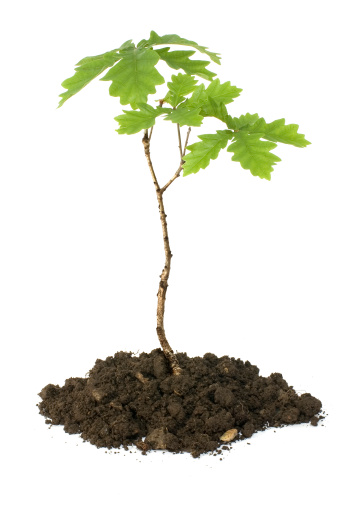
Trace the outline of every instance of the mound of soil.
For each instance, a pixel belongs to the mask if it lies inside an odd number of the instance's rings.
[[[164,449],[174,452],[190,452],[195,458],[203,453],[213,451],[228,442],[251,437],[254,432],[261,431],[270,426],[277,427],[292,424],[309,422],[316,426],[320,416],[316,416],[321,409],[321,401],[307,393],[298,396],[278,372],[266,378],[259,375],[259,369],[247,362],[225,356],[219,358],[210,352],[201,357],[190,358],[184,353],[178,353],[177,357],[184,374],[178,376],[171,376],[164,355],[159,348],[149,353],[141,353],[138,357],[126,352],[119,352],[105,360],[97,360],[87,378],[68,378],[63,386],[48,384],[38,395],[43,399],[38,405],[41,414],[47,418],[46,423],[64,426],[64,430],[70,434],[78,433],[85,440],[98,447],[117,448],[134,444],[145,453],[152,449]]]

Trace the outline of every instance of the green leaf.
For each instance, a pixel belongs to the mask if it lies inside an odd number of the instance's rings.
[[[183,107],[179,106],[177,109],[171,110],[169,114],[163,119],[169,120],[182,126],[186,125],[189,126],[200,126],[203,120],[203,116],[199,114],[201,108],[193,108]]]
[[[234,86],[231,86],[230,82],[228,82],[221,84],[219,79],[217,78],[210,83],[206,89],[203,84],[196,88],[192,96],[184,103],[190,107],[212,108],[211,104],[218,105],[222,104],[224,105],[233,102],[233,99],[239,96],[242,90]]]
[[[260,118],[252,125],[245,128],[251,133],[260,133],[262,138],[275,142],[279,142],[292,145],[298,147],[305,147],[311,143],[305,139],[305,135],[297,132],[299,127],[297,124],[291,124],[285,125],[285,119],[279,119],[267,124],[264,118]]]
[[[228,114],[225,121],[230,129],[239,130],[250,126],[256,122],[258,120],[259,116],[258,114],[251,114],[247,113],[246,115],[242,115],[238,118],[229,116]]]
[[[228,82],[221,84],[219,79],[215,79],[209,84],[207,88],[202,84],[196,87],[191,97],[184,102],[181,106],[184,107],[197,108],[197,107],[201,108],[201,115],[205,116],[212,116],[219,119],[227,124],[231,128],[227,121],[229,117],[225,105],[231,103],[235,97],[236,97],[240,94],[241,90]]]
[[[133,49],[135,48],[135,44],[131,41],[133,40],[131,39],[129,40],[128,40],[124,43],[118,48],[118,51],[121,51]]]
[[[175,34],[171,34],[160,36],[155,32],[151,31],[149,40],[141,40],[137,47],[150,47],[158,45],[181,45],[193,47],[202,53],[206,54],[214,63],[220,64],[220,57],[218,53],[214,53],[207,50],[209,48],[198,45],[196,42],[182,38]]]
[[[112,80],[109,90],[110,94],[115,97],[120,97],[120,101],[122,105],[130,104],[133,109],[137,108],[138,104],[147,103],[148,95],[156,92],[155,86],[164,83],[164,79],[155,67],[159,59],[158,53],[149,49],[137,48],[121,52],[122,58],[101,80],[106,81]]]
[[[76,64],[75,73],[71,78],[69,78],[62,82],[61,86],[62,86],[68,90],[60,95],[61,99],[58,107],[62,106],[66,100],[73,96],[83,88],[91,81],[108,68],[113,66],[121,57],[117,53],[117,49],[97,56],[87,57],[83,59]]]
[[[219,79],[217,78],[210,83],[206,89],[206,93],[207,97],[211,97],[214,100],[219,103],[223,103],[225,105],[233,102],[233,99],[239,96],[242,90],[235,86],[231,86],[230,81],[221,84]]]
[[[196,87],[197,80],[195,80],[192,76],[185,74],[178,73],[180,74],[171,76],[172,81],[167,83],[169,91],[165,98],[166,102],[172,105],[171,106],[175,107],[184,100],[186,95],[190,95]]]
[[[226,122],[227,115],[228,117],[227,110],[223,103],[219,103],[212,98],[213,97],[208,97],[208,102],[203,106],[201,110],[201,114],[205,117],[214,117],[221,120],[221,121]]]
[[[240,131],[234,134],[235,141],[230,144],[227,151],[235,153],[234,154],[231,160],[240,162],[241,166],[245,169],[249,169],[254,176],[259,176],[260,178],[270,180],[274,165],[281,159],[270,151],[277,146],[275,143],[268,141],[264,141],[260,140],[261,134],[254,134],[244,131]]]
[[[186,100],[184,104],[188,107],[193,107],[191,108],[197,107],[201,108],[202,106],[206,104],[208,100],[207,96],[205,92],[205,88],[204,84],[199,84],[201,85],[196,86],[194,91],[192,95],[189,99]]]
[[[183,158],[185,162],[183,166],[183,177],[193,173],[197,173],[201,168],[204,169],[209,165],[211,159],[215,159],[218,157],[220,150],[225,148],[229,140],[233,137],[233,132],[226,130],[219,130],[214,134],[206,134],[197,136],[203,141],[192,144],[186,148],[191,152],[186,155]]]
[[[157,117],[170,111],[168,108],[164,108],[158,107],[156,109],[149,105],[145,104],[139,104],[139,111],[129,111],[123,110],[124,114],[118,116],[114,119],[119,122],[120,128],[116,130],[120,134],[133,134],[139,132],[144,129],[148,129],[154,125],[156,117]]]
[[[191,60],[188,58],[196,53],[193,51],[169,51],[169,48],[156,49],[157,52],[161,59],[167,63],[169,67],[176,69],[180,69],[184,70],[187,74],[192,75],[196,75],[204,79],[211,81],[216,74],[204,68],[211,63],[210,62],[201,60]]]

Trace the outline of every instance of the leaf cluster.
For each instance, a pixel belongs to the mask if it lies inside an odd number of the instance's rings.
[[[294,124],[285,125],[285,118],[268,123],[257,114],[248,113],[237,118],[229,115],[227,107],[243,91],[227,81],[222,84],[216,74],[207,68],[211,62],[220,64],[220,54],[211,52],[205,47],[174,34],[160,36],[152,30],[149,39],[142,39],[136,46],[130,39],[118,48],[98,56],[84,58],[77,64],[74,75],[61,84],[67,90],[61,94],[60,106],[103,72],[109,70],[100,80],[111,82],[109,89],[110,96],[119,97],[121,105],[128,105],[132,108],[114,119],[119,123],[118,133],[131,135],[153,127],[158,116],[179,126],[200,127],[205,117],[212,117],[222,122],[224,128],[212,133],[198,136],[200,141],[188,146],[188,153],[182,157],[183,176],[189,175],[207,167],[212,159],[216,159],[222,149],[228,146],[227,151],[233,153],[232,160],[239,162],[244,169],[248,169],[255,176],[270,180],[273,166],[281,159],[271,151],[280,143],[290,144],[297,147],[306,147],[309,143],[302,134],[298,133],[298,125]],[[148,105],[148,96],[154,94],[158,85],[164,84],[165,80],[156,67],[160,60],[165,62],[170,68],[180,72],[171,76],[171,81],[167,82],[167,93],[157,106]],[[207,56],[209,60],[199,60],[190,58],[195,54],[195,50]],[[177,50],[171,48],[178,45],[193,48],[189,50]],[[205,80],[207,84],[198,82],[197,78]]]

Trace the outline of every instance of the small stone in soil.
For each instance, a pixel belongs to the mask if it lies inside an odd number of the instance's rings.
[[[225,442],[229,442],[234,440],[238,433],[237,429],[229,429],[228,431],[223,434],[220,438],[221,441]]]

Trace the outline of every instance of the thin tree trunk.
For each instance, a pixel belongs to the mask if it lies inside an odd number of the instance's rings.
[[[142,142],[143,142],[145,154],[151,174],[155,188],[158,202],[163,235],[165,258],[165,265],[160,276],[159,289],[157,295],[157,325],[156,329],[159,341],[164,354],[168,361],[173,374],[177,375],[181,374],[182,370],[179,365],[177,358],[170,345],[165,335],[164,324],[165,299],[168,286],[168,280],[170,273],[171,262],[172,254],[170,248],[167,228],[167,224],[163,201],[163,193],[159,185],[155,174],[150,156],[150,139],[148,135],[148,130],[146,130]]]

